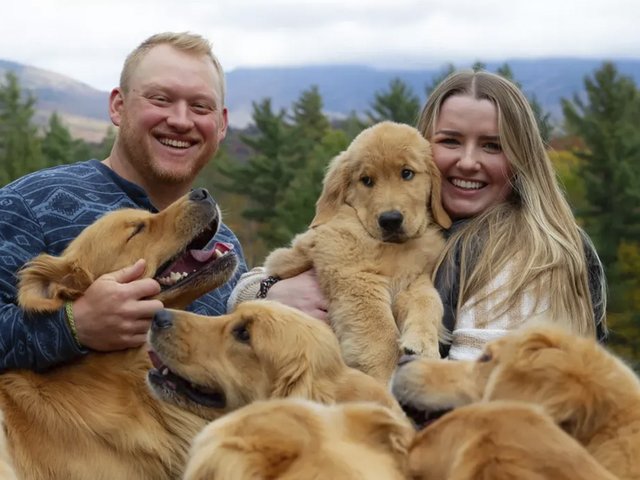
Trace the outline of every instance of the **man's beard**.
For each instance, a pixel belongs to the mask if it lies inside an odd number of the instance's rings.
[[[207,164],[209,159],[212,158],[215,151],[210,153],[205,152],[201,152],[195,161],[191,161],[189,168],[185,171],[178,172],[173,169],[160,168],[158,164],[154,162],[149,146],[149,141],[156,141],[145,135],[140,135],[136,129],[129,125],[127,121],[123,118],[119,133],[121,146],[124,154],[130,163],[131,167],[135,169],[141,177],[151,180],[155,183],[169,186],[182,184],[186,182],[192,182],[201,169]]]

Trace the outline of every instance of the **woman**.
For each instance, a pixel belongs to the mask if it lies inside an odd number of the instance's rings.
[[[528,101],[515,85],[502,77],[486,72],[468,72],[453,73],[433,91],[421,113],[418,128],[432,144],[434,160],[442,174],[442,199],[445,209],[454,221],[435,279],[445,307],[444,323],[452,333],[452,344],[442,348],[444,354],[454,359],[474,357],[487,341],[523,324],[540,318],[564,324],[578,334],[605,337],[605,281],[602,266],[590,241],[578,226],[558,184]],[[311,271],[297,277],[277,282],[272,279],[263,279],[259,297],[281,301],[323,319],[326,314],[326,303]],[[255,271],[241,281],[230,303],[255,291],[248,287],[261,273]]]

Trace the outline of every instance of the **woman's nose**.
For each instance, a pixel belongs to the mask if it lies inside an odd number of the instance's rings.
[[[457,163],[458,167],[465,170],[477,170],[480,166],[477,160],[477,153],[473,147],[466,147],[460,150],[460,157]]]

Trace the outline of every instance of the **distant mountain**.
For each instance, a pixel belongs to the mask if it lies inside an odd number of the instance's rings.
[[[227,101],[232,126],[243,128],[251,121],[252,102],[271,97],[274,108],[289,108],[304,90],[316,84],[322,96],[327,114],[337,117],[347,116],[352,111],[363,113],[369,108],[375,93],[387,89],[391,79],[399,77],[408,84],[422,100],[425,96],[425,87],[440,73],[440,69],[422,70],[383,70],[362,66],[308,66],[273,68],[239,68],[227,73]],[[108,92],[98,90],[59,74],[12,62],[0,60],[0,79],[8,69],[18,74],[22,85],[37,97],[38,121],[44,125],[52,111],[59,111],[75,135],[93,141],[98,141],[110,123],[107,113],[108,105]],[[506,60],[527,94],[534,95],[546,110],[551,112],[556,120],[561,118],[560,99],[583,91],[583,79],[601,66],[603,60],[568,58]],[[640,59],[613,59],[620,72],[631,77],[640,85]],[[487,63],[488,70],[495,71],[505,61]]]

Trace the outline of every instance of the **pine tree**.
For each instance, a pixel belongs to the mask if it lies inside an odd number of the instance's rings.
[[[445,65],[442,71],[434,76],[431,81],[425,88],[426,97],[428,98],[436,87],[450,75],[456,71],[455,67],[451,62]]]
[[[581,171],[590,205],[588,209],[579,213],[586,223],[587,228],[594,238],[600,255],[608,273],[613,273],[619,245],[624,241],[633,242],[640,238],[640,147],[640,135],[638,128],[640,121],[640,92],[632,78],[620,74],[613,63],[607,62],[590,77],[585,78],[585,96],[574,95],[572,100],[562,99],[567,131],[582,137],[586,148],[576,153],[581,159]]]
[[[0,185],[4,185],[10,181],[33,171],[40,169],[44,166],[40,141],[37,135],[37,128],[31,124],[34,113],[34,106],[36,99],[30,94],[23,98],[22,91],[17,76],[11,72],[7,72],[4,84],[0,85]]]
[[[372,110],[367,112],[367,116],[371,123],[377,123],[381,121],[386,120],[413,125],[417,123],[420,106],[420,100],[410,87],[399,78],[395,78],[390,81],[389,90],[375,93],[373,102],[371,106]]]
[[[47,166],[52,166],[71,163],[75,160],[74,153],[78,147],[67,128],[63,123],[59,115],[55,111],[50,117],[44,138],[42,141],[42,152]]]

